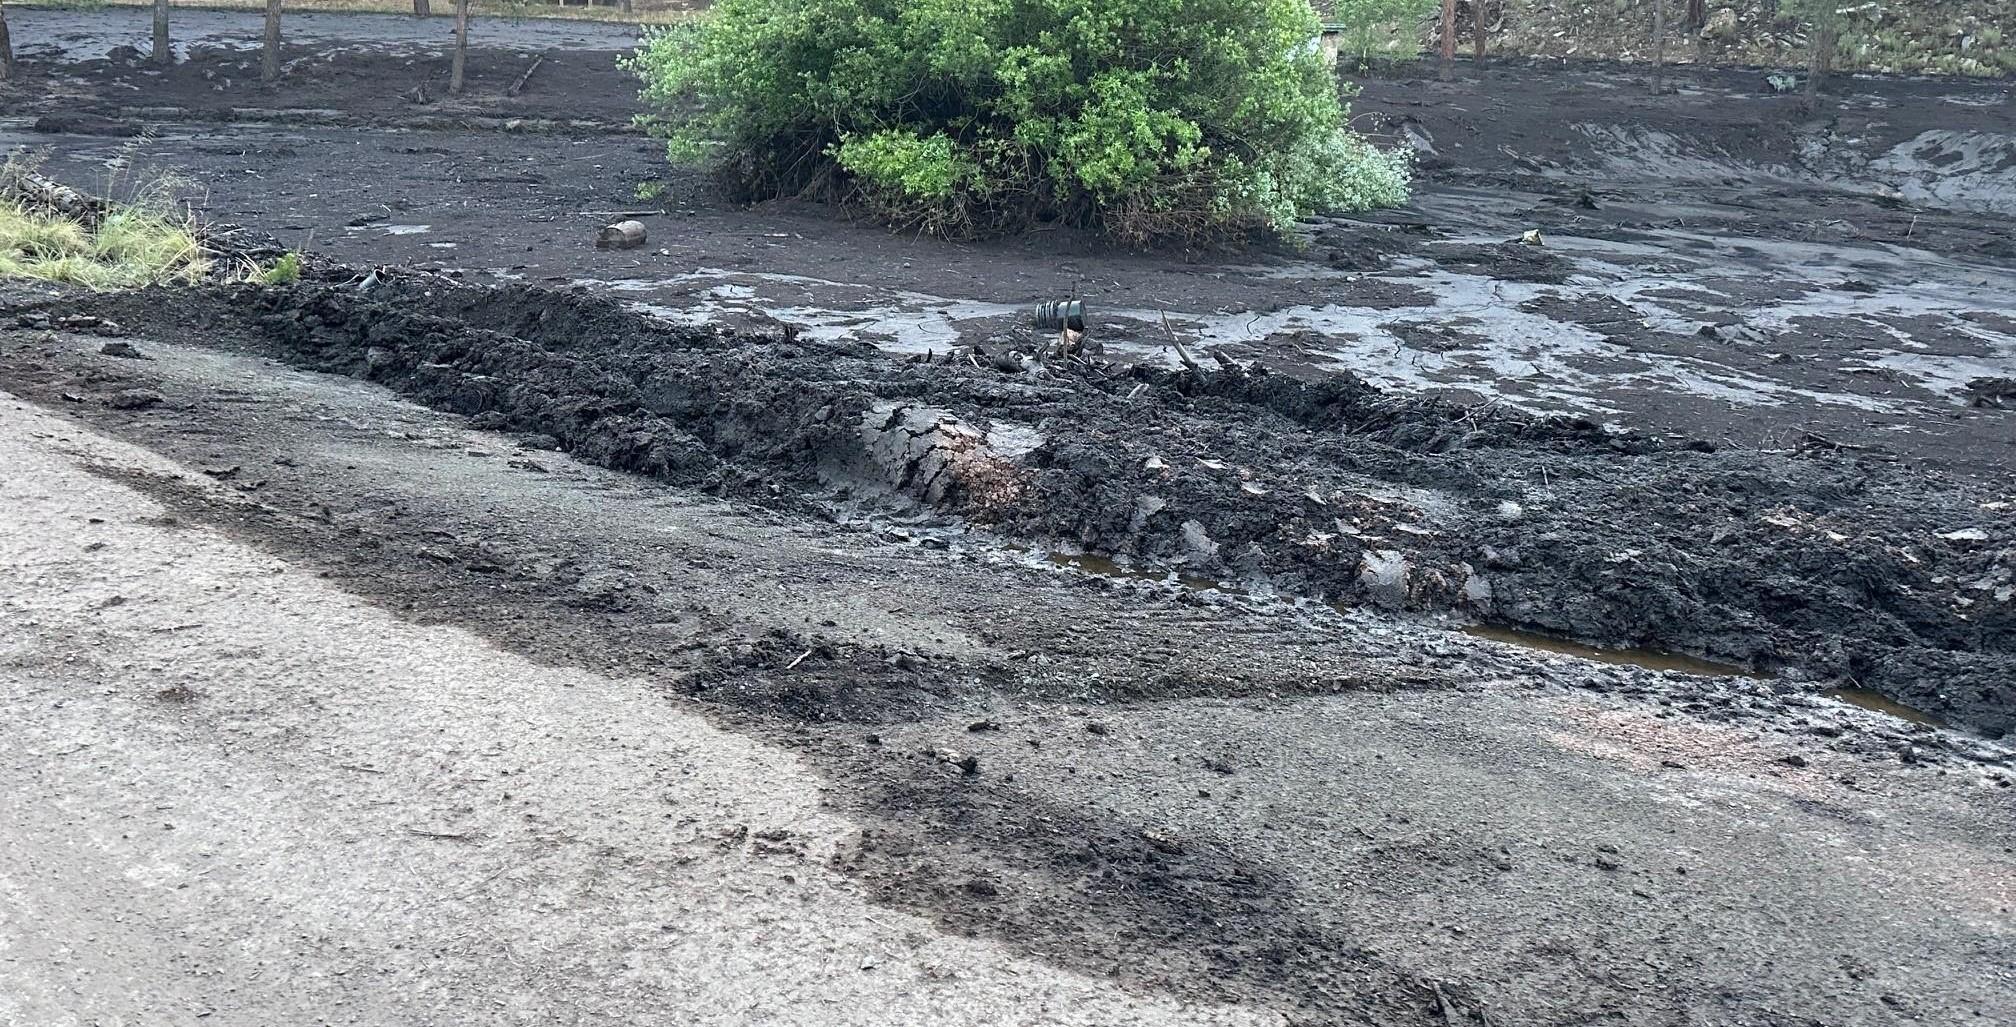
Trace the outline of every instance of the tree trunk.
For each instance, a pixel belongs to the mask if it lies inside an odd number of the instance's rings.
[[[1473,60],[1480,68],[1483,64],[1486,56],[1486,7],[1485,0],[1473,0],[1472,9],[1474,21]]]
[[[280,75],[279,56],[281,40],[281,0],[266,0],[264,35],[262,50],[261,80],[268,83],[276,81]]]
[[[1816,21],[1812,27],[1809,42],[1809,72],[1806,87],[1806,95],[1809,105],[1816,103],[1831,68],[1836,32],[1834,25],[1826,21]]]
[[[1688,0],[1685,27],[1690,31],[1698,33],[1705,28],[1707,21],[1706,0]]]
[[[455,0],[455,38],[451,69],[451,77],[449,87],[450,93],[459,93],[463,90],[466,58],[468,8],[469,0]]]
[[[10,33],[5,16],[4,3],[0,3],[0,81],[11,80],[14,76],[16,68]]]
[[[431,15],[431,8],[429,0],[413,0],[414,15],[417,17],[427,17]]]
[[[157,65],[167,66],[173,63],[173,56],[169,39],[169,0],[154,0],[153,12],[152,59]]]
[[[1652,0],[1652,34],[1653,56],[1652,90],[1655,95],[1663,92],[1665,33],[1664,4],[1663,0]]]
[[[1443,0],[1442,7],[1440,46],[1440,76],[1443,81],[1450,81],[1454,78],[1455,25],[1456,0]]]

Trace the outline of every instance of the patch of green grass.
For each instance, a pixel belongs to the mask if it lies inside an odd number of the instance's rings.
[[[30,210],[10,201],[0,201],[0,277],[21,277],[82,286],[96,290],[129,288],[153,284],[196,281],[208,270],[208,262],[193,231],[183,220],[136,206],[115,210],[93,231],[75,221]]]
[[[269,286],[289,285],[299,281],[302,271],[302,263],[300,255],[294,252],[289,252],[280,257],[270,266],[259,272],[254,279],[259,284]]]

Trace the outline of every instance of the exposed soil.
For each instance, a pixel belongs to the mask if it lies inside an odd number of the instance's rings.
[[[2016,411],[2001,400],[2016,352],[2016,266],[1996,220],[2016,208],[2016,132],[1980,83],[1867,79],[1817,118],[1732,71],[1654,98],[1619,68],[1498,65],[1449,86],[1411,77],[1366,84],[1363,124],[1423,153],[1425,183],[1409,209],[1308,224],[1299,249],[1215,254],[1121,254],[1054,233],[963,247],[893,236],[814,207],[733,208],[638,137],[606,26],[496,25],[468,96],[393,98],[433,79],[439,60],[408,18],[289,19],[300,54],[278,88],[245,88],[233,39],[256,19],[216,13],[169,73],[110,51],[142,15],[9,11],[30,84],[6,95],[7,140],[46,148],[44,173],[113,194],[169,167],[199,184],[204,213],[310,254],[303,283],[96,294],[0,289],[0,392],[19,399],[3,550],[23,573],[4,601],[46,631],[3,651],[10,711],[35,739],[131,730],[103,705],[50,710],[46,689],[115,695],[119,670],[74,657],[101,648],[151,667],[183,608],[224,601],[283,649],[333,594],[368,604],[376,667],[398,667],[444,631],[592,690],[599,724],[684,718],[817,773],[818,798],[764,756],[746,778],[662,799],[666,747],[738,748],[616,729],[644,763],[583,757],[571,708],[498,685],[539,716],[499,725],[484,696],[416,679],[422,725],[469,720],[572,784],[523,819],[487,772],[429,786],[458,821],[422,831],[571,884],[511,872],[497,909],[596,909],[564,929],[581,956],[531,1006],[549,1019],[684,1009],[724,1023],[764,1015],[625,970],[649,947],[610,926],[675,921],[733,954],[739,931],[816,1022],[878,1023],[877,989],[824,983],[870,971],[909,1016],[964,1022],[1078,1022],[1866,1024],[2011,1016],[2008,946],[2009,730],[2016,725]],[[288,739],[406,737],[381,709],[400,671],[273,670],[223,622],[187,645],[188,672],[145,693],[195,726],[129,758],[173,766],[226,694],[265,776],[327,790]],[[37,517],[92,531],[121,508],[112,562],[159,616],[121,627],[82,557],[55,556]],[[1090,305],[1090,350],[1066,358],[1026,322],[1031,304],[1076,295]],[[209,889],[202,912],[320,979],[329,965]],[[189,550],[207,567],[277,561],[286,584],[231,570],[213,600],[147,554]],[[557,819],[603,847],[574,876],[513,832]],[[436,937],[460,990],[528,972]],[[647,223],[645,249],[595,250],[594,230],[621,214]],[[807,935],[789,956],[720,898],[731,882],[755,919]],[[245,999],[214,1023],[298,1021],[300,1008]],[[39,757],[16,764],[21,825],[38,824]],[[64,867],[72,840],[24,830],[24,858]],[[345,825],[400,797],[392,780],[333,814]],[[356,846],[355,875],[414,876]],[[417,982],[429,971],[387,951],[387,974]],[[548,56],[518,96],[503,95],[537,52]],[[282,714],[291,674],[315,700]],[[926,962],[924,933],[958,945]],[[424,737],[387,750],[425,762]]]
[[[1928,1013],[2003,1007],[2000,985],[1966,971],[1976,954],[2007,944],[1973,927],[1994,917],[2007,817],[2006,749],[1775,683],[1585,663],[1366,613],[1065,570],[948,523],[805,516],[707,501],[394,401],[382,390],[214,350],[136,336],[140,359],[107,355],[97,334],[5,334],[6,388],[160,455],[141,460],[88,443],[81,465],[157,509],[97,498],[6,536],[29,553],[39,523],[77,534],[93,586],[59,590],[45,565],[13,602],[53,629],[6,665],[29,675],[24,704],[81,666],[73,646],[106,656],[181,638],[137,686],[109,663],[79,692],[187,689],[150,706],[194,711],[185,763],[216,747],[204,725],[222,717],[238,760],[256,759],[264,780],[305,772],[318,795],[330,761],[422,777],[420,830],[465,839],[487,870],[442,870],[443,887],[460,893],[505,873],[494,908],[551,908],[552,881],[643,873],[644,908],[665,909],[662,853],[677,852],[681,930],[706,937],[720,896],[767,917],[776,899],[746,875],[806,882],[793,933],[828,931],[821,881],[837,872],[889,913],[922,917],[947,937],[1000,944],[1065,974],[1195,1004],[1169,1022],[1221,1022],[1220,1002],[1312,1023],[1437,1023],[1437,985],[1458,1008],[1505,1023],[1554,1023],[1600,1011],[1660,1020],[1711,994],[1782,1024],[1883,1022],[1886,996]],[[633,786],[646,809],[633,811],[603,783],[573,786],[593,817],[541,798],[584,772],[621,780],[633,760],[691,759],[626,729],[563,727],[575,703],[515,693],[513,671],[474,667],[470,710],[436,713],[439,697],[351,699],[311,680],[345,669],[347,625],[296,601],[262,597],[276,570],[201,573],[215,531],[244,542],[288,580],[360,599],[416,630],[472,632],[498,649],[592,680],[599,705],[627,692],[674,698],[622,716],[647,722],[697,709],[814,765],[848,831],[682,789],[662,839],[654,830],[665,775]],[[436,736],[392,752],[377,721],[406,706],[487,725],[500,700],[541,709],[531,739],[493,730],[454,744],[511,762],[478,761],[443,789]],[[601,916],[563,930],[599,962],[577,967],[602,1000],[665,1008],[691,1000],[635,980],[601,983],[641,950]],[[556,958],[530,946],[489,969],[462,945],[397,925],[391,937],[455,954],[465,988],[493,987]],[[264,913],[202,959],[224,965],[277,930],[286,966],[325,962]],[[373,656],[368,695],[449,657],[438,640],[415,654]],[[542,840],[557,822],[606,846],[611,856],[577,872]],[[105,560],[145,561],[158,581],[97,585]],[[621,738],[616,764],[574,755],[579,733]],[[218,1005],[249,1024],[293,1010],[247,997]],[[1757,908],[1820,927],[1793,949]],[[1777,946],[1782,975],[1759,984],[1748,948]],[[1878,879],[1839,862],[1842,843],[1877,851]],[[779,986],[821,968],[780,954],[768,965]],[[410,875],[354,853],[345,878]],[[303,630],[326,652],[304,667],[286,634]],[[96,402],[143,387],[157,399],[141,409]],[[961,956],[939,955],[983,987],[996,976]],[[377,653],[408,629],[378,624],[363,647]],[[24,447],[52,434],[53,420],[8,435]],[[872,1002],[828,1022],[877,1023]],[[236,700],[239,668],[268,696]],[[204,937],[240,914],[218,901]],[[25,705],[15,722],[64,736]],[[913,1001],[912,986],[884,982],[888,1001]],[[530,793],[529,838],[511,797]],[[281,620],[245,635],[263,607]],[[401,955],[373,957],[408,978]]]
[[[345,284],[65,300],[64,307],[130,324],[171,309],[181,332],[319,370],[368,378],[483,427],[542,437],[582,460],[793,510],[820,487],[874,485],[1016,538],[1057,541],[1213,579],[1259,580],[1299,595],[1418,611],[1452,611],[1607,645],[1683,652],[1818,682],[1851,682],[1996,736],[2016,724],[2013,512],[1999,492],[1814,441],[1789,455],[1744,452],[1605,429],[1584,419],[1544,418],[1383,393],[1344,373],[1312,383],[1235,364],[1192,372],[1078,363],[1004,372],[963,357],[921,364],[870,347],[671,325],[595,295],[387,280],[366,291]]]

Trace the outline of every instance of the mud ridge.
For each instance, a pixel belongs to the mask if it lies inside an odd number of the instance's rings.
[[[1180,371],[1097,363],[999,372],[988,362],[925,363],[882,354],[866,344],[804,342],[787,329],[751,332],[670,323],[581,292],[466,287],[393,276],[369,290],[329,281],[281,291],[230,287],[91,298],[74,305],[133,324],[174,314],[213,342],[269,354],[306,368],[370,379],[485,428],[527,435],[586,460],[726,495],[804,509],[836,491],[926,505],[1019,538],[1066,542],[1159,568],[1267,583],[1293,593],[1410,610],[1446,611],[1591,642],[1688,653],[1782,675],[1790,690],[1848,681],[1996,736],[2013,726],[2016,564],[2007,499],[1921,469],[1819,445],[1783,452],[1720,451],[1696,441],[1625,434],[1591,423],[1386,394],[1346,374],[1316,383],[1235,365]]]

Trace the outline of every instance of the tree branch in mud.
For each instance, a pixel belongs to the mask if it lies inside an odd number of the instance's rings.
[[[509,97],[515,97],[519,95],[546,58],[543,53],[536,56],[528,67],[507,89],[505,95]]]
[[[1202,374],[1202,369],[1191,357],[1183,346],[1173,329],[1165,311],[1160,313],[1162,327],[1176,352],[1179,360],[1184,367],[1194,373]]]

